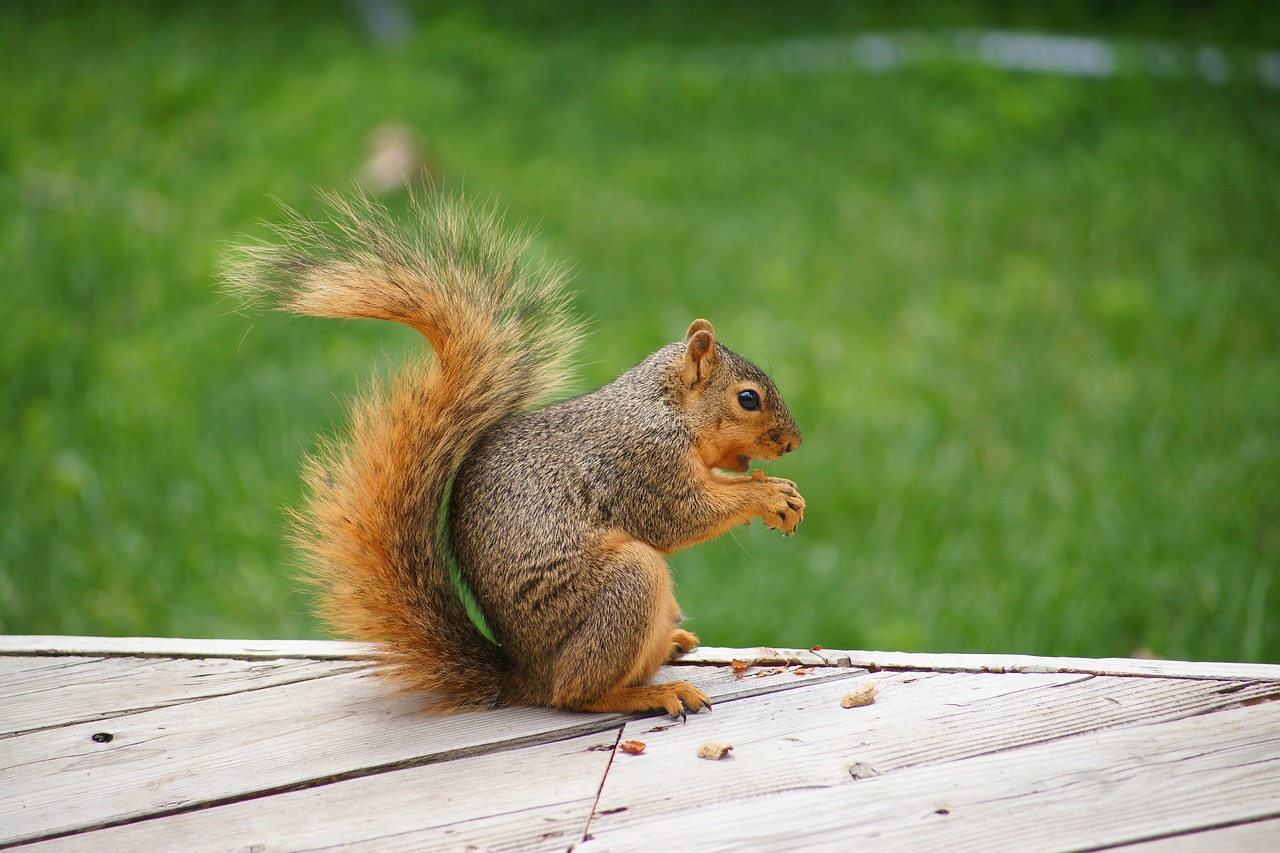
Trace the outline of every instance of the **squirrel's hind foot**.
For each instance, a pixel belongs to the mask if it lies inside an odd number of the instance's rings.
[[[685,719],[689,712],[696,713],[704,709],[711,709],[712,703],[705,693],[686,680],[656,684],[614,688],[599,699],[586,705],[582,710],[597,712],[631,712],[664,711],[674,719]]]

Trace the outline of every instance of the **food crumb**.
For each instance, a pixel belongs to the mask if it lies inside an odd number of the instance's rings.
[[[841,707],[846,709],[873,704],[877,693],[877,688],[873,682],[866,682],[844,694],[840,701]]]
[[[720,741],[710,741],[702,744],[697,751],[697,757],[709,760],[718,760],[722,758],[733,749],[732,745],[726,742]]]
[[[643,742],[632,740],[628,740],[620,743],[618,748],[623,752],[635,755],[642,753],[647,745]]]

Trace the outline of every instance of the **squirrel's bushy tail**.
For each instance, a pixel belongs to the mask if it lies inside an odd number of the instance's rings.
[[[502,705],[510,671],[507,659],[472,623],[450,578],[447,551],[439,536],[441,514],[452,474],[485,430],[503,418],[545,400],[564,385],[581,331],[568,310],[564,271],[529,259],[529,238],[505,236],[497,213],[453,198],[414,204],[417,223],[404,228],[379,204],[360,195],[352,200],[327,197],[334,214],[330,228],[296,217],[277,229],[279,243],[242,248],[230,259],[224,277],[228,291],[249,300],[312,316],[385,319],[405,324],[424,334],[437,358],[406,365],[392,382],[374,387],[352,405],[349,435],[327,442],[307,463],[304,475],[310,497],[294,515],[293,539],[310,558],[309,571],[318,588],[320,615],[340,634],[380,645],[385,674],[407,690],[434,693],[438,711]]]

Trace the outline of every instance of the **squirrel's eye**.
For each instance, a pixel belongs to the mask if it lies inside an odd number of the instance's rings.
[[[760,403],[759,394],[753,390],[744,390],[738,393],[738,400],[743,409],[751,411],[758,410]]]

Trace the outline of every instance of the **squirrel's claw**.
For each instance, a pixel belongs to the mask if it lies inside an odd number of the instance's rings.
[[[711,700],[704,695],[701,698],[701,705],[684,705],[683,700],[677,713],[671,713],[672,719],[680,719],[682,724],[687,724],[687,717],[690,712],[697,713],[704,711],[710,713],[713,709]]]
[[[683,722],[687,722],[688,713],[695,713],[711,707],[711,701],[704,692],[688,682],[674,682],[668,685],[672,690],[666,709],[672,719],[679,719]]]

